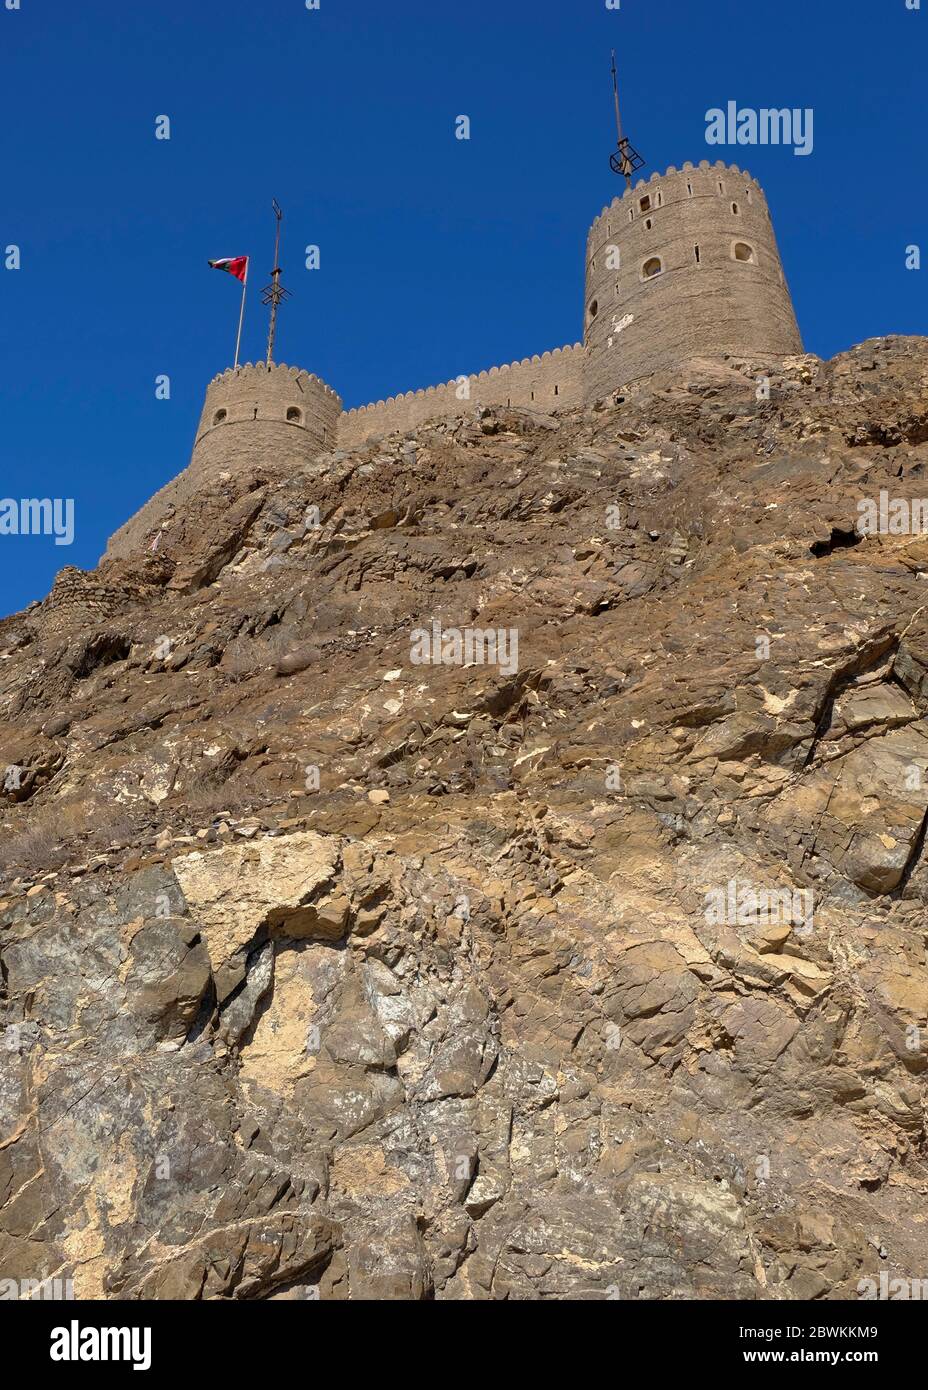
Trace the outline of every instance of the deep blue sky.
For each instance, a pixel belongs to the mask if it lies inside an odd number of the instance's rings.
[[[44,595],[62,564],[93,567],[110,533],[187,461],[205,383],[232,362],[238,283],[206,267],[206,258],[248,253],[254,257],[242,360],[263,357],[267,323],[257,295],[272,265],[272,195],[285,208],[284,279],[295,295],[281,318],[278,358],[320,373],[351,406],[574,341],[581,335],[584,243],[588,224],[621,188],[606,162],[614,141],[608,50],[619,49],[627,130],[653,170],[719,156],[749,169],[765,186],[807,348],[827,357],[873,334],[928,332],[928,270],[906,272],[903,248],[917,242],[928,257],[928,179],[925,112],[928,0],[914,13],[900,0],[624,0],[616,13],[599,0],[322,0],[318,13],[299,0],[22,0],[19,12],[0,4],[0,117],[3,133],[0,247],[21,246],[22,270],[0,270],[0,496],[74,497],[77,539],[68,549],[47,538],[0,538],[0,613]],[[804,159],[783,148],[717,149],[705,145],[705,112],[734,98],[742,106],[815,108],[815,153]],[[473,120],[470,143],[454,139],[454,118],[465,112]],[[304,269],[303,247],[321,245],[322,270]],[[155,141],[155,118],[171,116],[172,140]],[[155,400],[155,377],[171,376],[171,401]]]

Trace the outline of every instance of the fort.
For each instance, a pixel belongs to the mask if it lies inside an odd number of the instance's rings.
[[[582,341],[482,372],[344,411],[339,395],[320,378],[300,368],[274,364],[251,364],[222,371],[209,384],[188,468],[158,492],[110,539],[106,556],[124,555],[151,541],[164,519],[214,476],[252,464],[301,469],[323,451],[356,446],[377,436],[407,432],[427,423],[459,417],[479,406],[516,407],[550,413],[591,405],[656,372],[681,367],[696,357],[777,358],[804,351],[764,192],[751,175],[735,166],[704,161],[642,179],[601,210],[587,237]]]

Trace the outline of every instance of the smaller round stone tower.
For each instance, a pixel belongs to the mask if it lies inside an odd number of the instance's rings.
[[[125,556],[149,543],[153,532],[195,493],[225,473],[235,476],[261,467],[280,472],[293,472],[312,462],[319,452],[335,446],[342,403],[340,397],[318,377],[298,368],[281,365],[249,364],[221,372],[208,386],[189,466],[161,489],[109,539],[106,557]]]
[[[293,470],[310,461],[319,452],[335,443],[342,403],[337,394],[316,376],[294,366],[250,364],[224,371],[209,383],[189,467],[199,478],[218,471],[236,472],[247,466],[271,464]]]
[[[600,400],[624,385],[658,370],[677,367],[689,358],[730,353],[747,357],[799,353],[804,350],[763,190],[749,174],[734,166],[703,161],[697,169],[688,163],[640,182],[606,207],[589,232],[587,251],[584,341],[587,350],[585,400]]]

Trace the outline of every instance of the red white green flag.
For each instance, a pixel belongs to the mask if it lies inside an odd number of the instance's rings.
[[[247,276],[249,257],[245,256],[231,258],[220,258],[208,261],[209,267],[224,271],[231,274],[241,282],[243,287],[236,342],[235,357],[235,367],[238,368],[247,284]]]
[[[220,258],[208,261],[209,267],[229,272],[244,284],[247,276],[248,260],[247,256],[230,258]]]

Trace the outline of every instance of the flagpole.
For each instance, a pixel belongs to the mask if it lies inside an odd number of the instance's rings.
[[[243,287],[235,353],[235,360],[234,365],[236,369],[239,364],[239,359],[243,322],[247,284],[247,278],[250,261],[250,257],[246,263],[245,276],[243,280]]]

